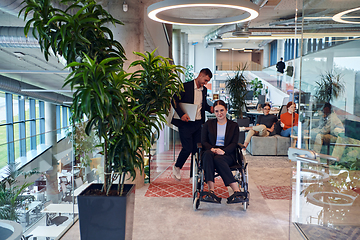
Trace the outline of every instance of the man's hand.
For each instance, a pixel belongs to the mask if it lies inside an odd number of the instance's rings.
[[[186,112],[181,118],[182,121],[187,122],[191,119],[190,118],[187,114]]]

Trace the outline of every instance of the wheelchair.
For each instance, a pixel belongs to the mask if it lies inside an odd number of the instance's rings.
[[[207,202],[205,199],[207,195],[211,195],[216,198],[216,203],[221,203],[221,199],[214,194],[204,191],[205,176],[202,167],[201,154],[202,156],[202,148],[201,143],[197,143],[198,150],[192,157],[192,175],[193,179],[192,183],[193,201],[193,208],[195,211],[199,208],[201,200]],[[240,192],[236,194],[237,198],[236,204],[237,203],[242,203],[244,212],[246,210],[249,204],[250,193],[248,191],[248,184],[247,165],[245,158],[242,153],[241,150],[243,146],[241,143],[239,143],[236,152],[236,158],[237,164],[230,166],[230,168],[239,186]],[[227,198],[227,203],[235,203],[231,201],[232,196]],[[215,178],[221,175],[215,173]]]

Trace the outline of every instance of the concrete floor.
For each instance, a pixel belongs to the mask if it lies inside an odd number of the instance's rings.
[[[275,240],[289,239],[289,231],[292,232],[291,239],[302,239],[296,230],[289,226],[289,212],[290,200],[265,199],[257,186],[290,186],[290,182],[291,164],[286,157],[262,157],[247,156],[247,160],[249,164],[249,179],[250,205],[245,212],[241,204],[235,204],[227,205],[225,200],[221,204],[203,203],[202,201],[198,211],[193,211],[191,198],[144,197],[149,185],[148,184],[141,188],[136,190],[135,209],[133,232],[133,240],[182,239],[261,239]],[[60,239],[65,240],[80,240],[79,226],[78,222]],[[162,165],[167,162],[169,166],[173,164],[173,161],[160,160]]]

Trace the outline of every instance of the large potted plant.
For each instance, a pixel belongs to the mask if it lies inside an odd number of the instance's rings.
[[[315,82],[318,85],[315,87],[316,93],[315,91],[315,96],[317,100],[317,102],[322,104],[328,102],[329,104],[332,100],[337,98],[344,92],[345,86],[342,81],[342,75],[337,73],[333,71],[328,71],[320,75],[320,80]]]
[[[105,25],[109,23],[122,24],[119,20],[115,19],[93,0],[65,1],[67,7],[56,8],[52,7],[49,0],[25,0],[25,17],[32,11],[32,18],[26,23],[25,34],[33,23],[34,35],[38,37],[41,48],[47,58],[51,50],[63,56],[67,60],[68,66],[72,71],[66,79],[64,85],[70,85],[74,91],[72,109],[73,113],[72,118],[73,122],[78,122],[85,116],[89,119],[84,131],[89,135],[92,130],[99,137],[104,157],[104,184],[92,184],[78,196],[81,239],[131,239],[132,233],[132,217],[134,205],[134,186],[124,184],[126,173],[135,179],[137,169],[143,170],[143,153],[148,150],[154,141],[154,131],[159,131],[162,127],[170,107],[172,95],[182,90],[182,84],[177,73],[182,73],[182,67],[170,64],[169,59],[154,55],[155,50],[151,53],[144,54],[135,52],[140,60],[135,61],[129,65],[139,70],[132,73],[127,73],[122,66],[125,59],[125,51],[120,43],[114,39],[111,31]],[[125,222],[131,220],[129,224]]]
[[[248,94],[247,87],[247,81],[244,75],[244,72],[247,66],[245,65],[241,70],[239,66],[237,70],[238,71],[235,71],[233,76],[228,76],[228,78],[226,82],[226,88],[229,93],[230,97],[230,104],[239,125],[240,126],[245,126],[245,127],[249,126],[250,120],[247,118],[243,118],[243,111],[246,110],[246,106],[245,99],[247,92]],[[240,132],[239,139],[239,143],[243,143],[245,139],[245,134],[244,132]]]

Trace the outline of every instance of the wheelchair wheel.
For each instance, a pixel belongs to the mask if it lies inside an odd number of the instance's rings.
[[[200,204],[200,200],[199,195],[200,195],[198,191],[196,191],[195,193],[194,191],[193,202],[193,209],[195,212],[198,208]]]
[[[197,189],[198,178],[199,176],[198,171],[198,167],[197,160],[198,162],[197,155],[196,153],[195,155],[192,162],[193,165],[192,170],[192,175],[193,179],[192,184],[192,191],[194,194]]]

